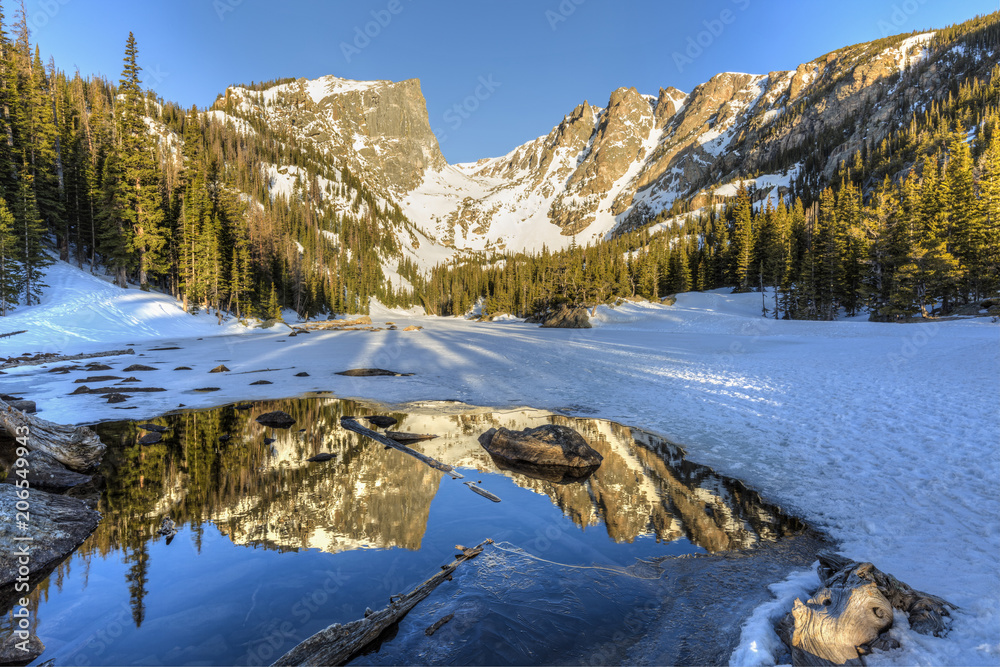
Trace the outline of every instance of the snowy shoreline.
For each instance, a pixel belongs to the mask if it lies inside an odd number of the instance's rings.
[[[234,325],[217,326],[214,315],[188,316],[168,296],[120,289],[60,263],[47,276],[53,288],[42,304],[8,315],[5,329],[29,332],[0,341],[0,356],[42,351],[91,352],[135,343],[135,356],[108,359],[113,375],[136,375],[143,386],[164,387],[166,393],[134,394],[119,411],[95,395],[69,396],[81,374],[55,375],[37,366],[9,369],[0,379],[3,393],[21,393],[38,403],[41,418],[67,423],[149,418],[183,405],[193,408],[324,391],[389,404],[442,399],[493,407],[529,406],[550,411],[607,419],[657,433],[683,446],[691,460],[741,480],[833,537],[846,557],[869,561],[913,586],[960,605],[948,638],[924,637],[896,624],[901,650],[869,657],[868,664],[1000,664],[1000,490],[1000,328],[986,318],[912,325],[876,324],[858,321],[790,322],[761,319],[759,294],[682,294],[675,305],[627,304],[617,309],[598,308],[592,330],[544,330],[521,322],[479,323],[390,311],[373,313],[373,322],[423,325],[424,331],[331,332],[287,338],[288,329],[246,330]],[[765,665],[770,658],[759,611],[733,658]],[[416,375],[402,378],[348,378],[334,373],[356,367],[381,367]],[[160,368],[156,371],[121,373],[134,362]],[[218,386],[218,392],[200,394],[192,388]],[[207,374],[222,362],[231,373]],[[774,582],[779,590],[796,588],[791,582]],[[238,375],[267,367],[279,371]],[[182,350],[150,351],[175,344]],[[262,378],[274,384],[250,386]]]

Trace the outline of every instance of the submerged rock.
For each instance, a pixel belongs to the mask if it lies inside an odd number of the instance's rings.
[[[479,436],[479,442],[493,457],[513,466],[558,467],[578,471],[580,476],[588,475],[601,465],[603,457],[575,430],[566,426],[547,424],[542,426],[521,431],[511,431],[505,428],[491,429]]]
[[[0,587],[4,587],[14,582],[18,575],[20,550],[25,543],[30,550],[27,566],[31,575],[46,571],[67,556],[91,534],[100,520],[100,514],[89,508],[85,502],[76,498],[58,495],[35,489],[30,492],[30,522],[26,531],[18,528],[16,520],[19,488],[8,484],[0,484]],[[33,538],[30,543],[14,540],[26,536]]]
[[[323,452],[325,453],[320,453],[307,459],[308,462],[325,462],[334,459],[335,457],[332,453]]]
[[[264,426],[276,428],[289,429],[297,421],[285,412],[279,410],[266,413],[257,417],[256,421]]]
[[[162,434],[158,432],[151,432],[144,434],[138,438],[138,443],[142,445],[149,445],[159,443],[162,439]]]
[[[146,431],[160,433],[164,433],[168,431],[168,428],[164,426],[150,423],[138,424],[138,428]]]
[[[373,415],[375,416],[364,417],[368,422],[373,425],[380,428],[387,428],[398,423],[397,419],[383,415]]]

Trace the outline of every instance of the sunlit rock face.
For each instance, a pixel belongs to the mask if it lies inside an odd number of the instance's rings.
[[[258,90],[237,86],[227,89],[207,114],[248,134],[265,126],[280,135],[292,136],[344,166],[382,198],[381,206],[399,205],[409,222],[397,223],[400,242],[421,253],[442,245],[455,250],[538,250],[586,243],[642,225],[678,200],[698,207],[730,196],[724,187],[749,174],[760,175],[757,188],[786,188],[803,169],[828,180],[839,163],[867,145],[874,147],[914,113],[920,113],[938,96],[946,95],[950,81],[974,75],[987,75],[994,61],[988,53],[968,54],[936,43],[928,33],[844,47],[790,70],[755,74],[722,71],[686,93],[668,85],[648,95],[631,87],[620,87],[595,104],[585,101],[573,108],[544,136],[532,139],[501,156],[448,166],[429,118],[419,81],[352,81],[328,75],[314,80],[300,79]],[[319,182],[322,198],[343,213],[355,206],[349,183]],[[295,165],[268,165],[272,195],[279,181],[303,177]],[[820,152],[814,150],[818,137],[836,138]],[[421,247],[412,245],[419,235],[427,236]]]

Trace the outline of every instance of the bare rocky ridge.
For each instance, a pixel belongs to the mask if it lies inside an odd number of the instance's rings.
[[[785,192],[817,144],[817,137],[835,138],[832,153],[810,166],[815,176],[830,177],[840,161],[848,159],[866,143],[874,145],[936,97],[946,95],[949,81],[959,76],[988,74],[1000,53],[972,53],[933,40],[934,32],[846,47],[789,70],[765,74],[719,73],[687,94],[668,86],[652,96],[624,86],[612,92],[605,108],[583,102],[563,118],[550,133],[519,146],[506,155],[458,165],[447,165],[430,125],[418,80],[357,82],[330,77],[286,83],[261,92],[231,87],[211,114],[272,124],[330,152],[390,201],[399,204],[414,228],[435,244],[467,250],[533,250],[587,243],[642,224],[680,199],[699,207],[730,194],[717,188],[749,174],[772,172],[756,179],[755,186],[776,196]],[[411,229],[400,238],[414,250],[420,245]]]

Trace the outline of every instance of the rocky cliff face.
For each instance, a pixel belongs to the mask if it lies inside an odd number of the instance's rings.
[[[353,172],[388,191],[407,192],[420,184],[427,169],[441,169],[447,165],[428,121],[425,101],[416,78],[396,83],[388,81],[360,82],[328,76],[310,81],[301,79],[260,92],[232,86],[215,105],[216,110],[228,111],[239,118],[260,121],[290,132],[299,138],[309,141],[341,158]]]
[[[506,155],[467,164],[447,165],[431,130],[418,82],[352,82],[332,77],[287,83],[261,92],[231,87],[213,112],[274,124],[330,153],[400,206],[415,229],[427,236],[435,250],[533,250],[588,243],[643,224],[679,199],[700,206],[716,197],[734,195],[733,181],[753,175],[752,186],[776,196],[804,169],[805,156],[812,155],[811,169],[824,179],[865,144],[875,144],[936,98],[947,94],[948,83],[958,76],[988,75],[1000,52],[967,53],[963,47],[933,41],[934,32],[847,47],[790,70],[758,75],[728,72],[716,75],[687,94],[668,86],[652,97],[629,87],[613,91],[604,108],[583,102],[562,119],[549,134],[519,146]]]

